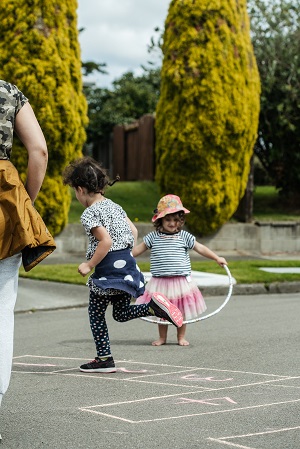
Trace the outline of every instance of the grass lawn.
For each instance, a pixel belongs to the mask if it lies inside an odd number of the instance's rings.
[[[134,182],[118,182],[111,188],[107,188],[106,197],[121,205],[127,213],[130,219],[134,222],[145,222],[150,223],[154,211],[160,198],[158,186],[154,182],[148,181],[136,181]],[[255,188],[253,198],[253,220],[262,221],[298,221],[300,216],[300,209],[290,208],[283,204],[282,200],[273,186],[259,186]],[[78,223],[84,208],[76,199],[72,190],[72,201],[69,214],[69,223]]]
[[[158,187],[154,182],[146,181],[118,182],[111,188],[107,189],[106,197],[111,199],[121,205],[126,211],[130,219],[134,222],[145,222],[150,223],[155,208],[160,197]],[[240,283],[262,283],[267,284],[274,282],[300,281],[300,274],[275,274],[261,271],[258,267],[300,267],[300,261],[275,261],[250,260],[246,261],[232,261],[229,266],[232,276]],[[300,210],[293,209],[285,207],[275,188],[270,186],[255,187],[254,196],[254,220],[265,221],[292,221],[299,220]],[[72,264],[66,265],[45,265],[41,264],[27,274],[21,267],[20,273],[21,277],[78,284],[85,284],[87,278],[82,278],[77,272],[77,265]],[[192,269],[198,271],[226,274],[225,270],[219,267],[213,262],[205,261],[201,262],[192,262]],[[69,223],[78,223],[84,209],[72,193],[72,202],[69,214]],[[149,271],[149,263],[139,263],[142,271]]]
[[[129,218],[134,222],[151,222],[153,211],[156,207],[160,197],[158,186],[154,182],[148,181],[135,181],[133,182],[118,182],[112,187],[107,189],[105,196],[115,202],[121,205],[127,213]],[[72,190],[72,201],[69,213],[69,223],[79,223],[80,216],[84,209],[82,205],[77,200]]]
[[[259,221],[299,221],[300,213],[300,207],[293,207],[286,204],[273,186],[261,186],[255,188],[254,192],[253,201],[253,219]]]
[[[233,277],[241,284],[262,283],[267,285],[273,282],[281,282],[300,281],[300,273],[294,274],[286,274],[270,273],[259,270],[260,267],[300,267],[300,261],[288,261],[244,260],[242,261],[230,261],[228,266]],[[85,285],[87,278],[83,278],[77,273],[77,264],[51,265],[46,265],[40,264],[27,274],[22,267],[19,276],[39,280],[44,280],[69,283]],[[192,268],[193,270],[226,275],[226,271],[214,262],[207,261],[201,262],[192,262]],[[139,263],[141,270],[145,272],[149,271],[150,266],[148,262]]]

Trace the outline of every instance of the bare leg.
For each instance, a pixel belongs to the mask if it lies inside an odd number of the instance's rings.
[[[159,339],[155,341],[152,342],[153,347],[154,346],[158,346],[166,344],[167,338],[168,325],[160,325],[159,323],[158,327],[159,333]]]
[[[185,336],[186,328],[186,324],[184,324],[179,328],[177,330],[177,336],[178,344],[181,346],[188,346],[189,344],[189,342],[184,338]]]

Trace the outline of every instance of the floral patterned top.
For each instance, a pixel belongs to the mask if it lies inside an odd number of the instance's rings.
[[[104,226],[113,241],[109,252],[117,251],[127,249],[132,249],[134,242],[134,236],[126,219],[127,215],[123,208],[109,199],[104,199],[104,200],[97,202],[86,208],[81,217],[81,222],[89,239],[86,255],[86,259],[90,260],[93,256],[98,245],[99,241],[95,238],[91,232],[93,228]],[[100,295],[112,295],[125,292],[123,290],[109,288],[103,289],[94,284],[94,275],[92,274],[89,278],[86,285],[94,292]]]
[[[134,241],[134,237],[127,221],[126,220],[127,215],[123,208],[109,199],[104,199],[104,200],[97,202],[86,208],[81,217],[81,222],[89,239],[89,242],[86,254],[87,261],[91,259],[97,247],[99,242],[91,233],[92,228],[104,226],[111,238],[113,243],[109,251],[114,251],[133,247]]]

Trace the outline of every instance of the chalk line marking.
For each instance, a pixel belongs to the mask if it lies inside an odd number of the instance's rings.
[[[48,356],[34,355],[26,354],[24,355],[18,356],[14,356],[13,359],[24,358],[28,357],[33,358],[54,359],[63,360],[77,360],[84,361],[87,359],[85,358],[65,357],[52,356]]]
[[[79,408],[80,411],[84,412],[88,412],[94,414],[99,415],[110,418],[125,422],[131,424],[135,424],[140,423],[137,421],[133,421],[129,419],[118,417],[106,413],[98,412],[94,410],[88,410],[83,408]]]
[[[142,376],[135,376],[137,377],[132,376],[131,375],[130,380],[133,379],[133,380],[136,378],[140,379],[142,378],[159,376],[165,376],[169,375],[176,374],[184,373],[198,370],[198,368],[195,368],[191,369],[186,369],[178,371],[172,371],[160,373],[149,373]],[[183,376],[182,378],[184,378]]]
[[[187,418],[205,415],[210,415],[240,411],[276,406],[291,403],[295,403],[300,402],[300,399],[295,399],[297,400],[284,401],[272,403],[255,405],[256,406],[241,407],[223,410],[214,411],[197,413],[166,417],[149,419],[147,420],[131,420],[117,416],[94,410],[91,410],[91,408],[99,407],[100,408],[105,407],[105,405],[101,405],[88,407],[80,407],[79,410],[113,418],[118,420],[125,421],[129,423],[139,424],[140,423],[155,422],[159,422],[174,419],[178,419]],[[134,402],[136,401],[128,401],[128,403]],[[121,405],[117,403],[111,405]],[[140,402],[141,400],[137,400]],[[150,400],[150,398],[147,399]]]
[[[224,387],[206,387],[182,384],[176,383],[178,384],[171,383],[145,380],[141,380],[137,377],[129,378],[111,377],[104,373],[68,373],[63,370],[57,371],[48,372],[47,374],[53,374],[66,376],[79,377],[87,377],[91,378],[95,380],[109,380],[129,382],[133,382],[166,386],[171,386],[187,388],[194,388],[193,393],[204,392],[216,391],[220,391],[230,389],[236,389],[245,387],[249,387],[259,385],[271,385],[272,382],[278,382],[284,380],[294,379],[294,377],[269,380],[257,382],[235,385],[228,386]],[[74,368],[71,368],[70,371],[74,371]],[[20,373],[19,370],[15,372]],[[40,372],[35,372],[38,374]],[[31,372],[27,372],[30,374]],[[299,377],[295,377],[296,379]]]
[[[225,437],[221,437],[216,439],[214,438],[207,438],[208,440],[216,442],[223,444],[226,444],[235,447],[237,447],[249,449],[254,449],[256,448],[251,448],[247,446],[241,446],[230,442],[224,441],[226,440],[240,438],[245,438],[249,437],[256,436],[271,434],[283,432],[286,432],[300,429],[300,425],[295,427],[285,428],[279,429],[275,429],[273,430],[254,433],[245,434],[241,435],[236,435]]]
[[[244,384],[227,386],[215,388],[211,387],[195,386],[177,383],[159,382],[155,380],[150,381],[142,379],[146,377],[157,377],[166,375],[167,373],[147,374],[149,375],[134,376],[126,378],[115,377],[115,373],[113,377],[112,377],[102,373],[95,374],[71,373],[65,371],[73,371],[79,368],[71,368],[63,370],[59,370],[51,371],[46,373],[29,371],[26,372],[22,371],[13,371],[14,373],[31,374],[52,374],[77,377],[88,377],[97,380],[101,379],[109,380],[131,382],[135,382],[167,386],[172,386],[186,388],[195,388],[195,392],[210,391],[217,391],[240,388],[251,386],[269,384],[280,381],[300,378],[261,373],[253,373],[245,371],[221,370],[205,368],[176,366],[167,364],[159,364],[147,362],[140,362],[123,360],[119,363],[132,363],[142,365],[151,366],[179,368],[185,368],[185,372],[206,370],[207,371],[216,371],[226,373],[237,373],[257,375],[268,377],[273,377],[273,379],[256,382],[252,382]],[[48,356],[25,355],[23,356],[18,356],[19,360],[21,357],[31,358],[63,360],[86,360],[81,358]]]
[[[116,368],[116,372],[128,374],[133,373],[142,373],[142,374],[149,371],[147,370],[128,370],[127,368],[123,367],[118,367],[120,368]],[[71,368],[63,368],[65,369],[51,371],[51,374],[62,374],[69,371],[78,371],[78,367],[73,367]],[[106,374],[104,373],[96,373],[96,375],[101,375],[101,374],[106,376]],[[85,375],[82,371],[81,377],[84,377]],[[56,365],[48,365],[51,366],[58,366]],[[43,366],[47,366],[45,365],[40,365]]]
[[[74,370],[78,371],[78,367],[74,367],[70,368],[66,368],[59,370],[55,370],[48,373],[50,374],[63,374],[70,371],[76,371]]]
[[[124,368],[120,367],[115,369],[118,371],[116,372],[131,373],[145,373],[149,371],[147,370],[129,370],[123,367]]]
[[[224,441],[222,441],[215,439],[212,438],[208,440],[218,443],[224,444],[229,446],[238,448],[243,449],[256,449],[256,448],[248,446],[241,445],[237,444]]]
[[[213,442],[218,443],[225,444],[226,446],[237,447],[241,449],[256,449],[255,447],[245,446],[241,446],[240,444],[230,443],[228,441],[224,441],[216,440],[213,438],[207,438],[211,441],[215,441]]]
[[[237,404],[237,402],[236,402],[229,397],[219,397],[217,398],[212,398],[200,400],[187,398],[180,398],[180,400],[179,402],[175,402],[175,404],[181,404],[196,403],[209,405],[213,405],[217,406],[221,405],[220,403],[212,402],[213,401],[217,401],[221,400],[222,401],[226,401],[233,404]]]
[[[182,395],[182,393],[173,393],[175,394],[171,394],[162,396],[157,396],[145,398],[137,399],[126,401],[121,401],[110,403],[105,404],[88,406],[82,407],[84,409],[89,409],[102,407],[115,406],[132,404],[150,401],[159,399],[163,399],[177,397]],[[202,391],[197,392],[193,391],[189,391],[191,392],[185,392],[185,394],[192,394],[202,392]]]
[[[196,387],[195,385],[195,388],[201,388],[203,389],[198,391],[217,391],[235,389],[251,386],[262,385],[269,385],[272,383],[278,382],[284,380],[297,379],[300,377],[290,377],[288,378],[284,378],[268,380],[243,384],[235,385],[220,387]],[[169,383],[165,383],[153,381],[148,381],[137,379],[131,380],[130,378],[128,379],[123,379],[129,382],[146,383],[151,384],[164,385],[169,386],[167,385],[173,386],[188,387],[192,388],[193,386],[189,385],[173,384]]]
[[[59,365],[49,364],[42,364],[28,363],[14,362],[13,365],[24,366],[31,366],[48,367],[56,367]]]
[[[139,382],[136,377],[133,381],[129,378],[123,377],[109,377],[108,374],[102,373],[96,373],[92,374],[80,373],[76,374],[62,373],[49,372],[49,374],[55,374],[64,376],[81,377],[87,377],[96,380],[113,380],[119,382]],[[192,392],[208,392],[212,390],[209,388],[201,387],[193,385],[187,385],[168,383],[161,382],[155,381],[142,381],[142,383],[149,384],[166,386],[167,387],[173,387],[192,388],[196,389]],[[189,394],[191,392],[184,392],[185,394]]]
[[[299,389],[300,387],[300,386],[286,385],[272,385],[270,386],[275,387],[290,388]],[[287,378],[286,380],[288,380]]]
[[[236,373],[258,375],[266,377],[274,377],[272,379],[238,385],[225,386],[217,388],[204,388],[189,386],[194,391],[190,391],[183,393],[192,395],[206,391],[216,391],[238,389],[249,386],[264,385],[274,386],[275,383],[280,382],[282,383],[288,380],[300,378],[300,376],[281,376],[277,374],[256,373],[238,370],[227,370],[212,368],[206,368],[177,366],[166,364],[162,364],[146,362],[140,362],[127,360],[123,360],[119,363],[128,363],[146,366],[155,366],[163,368],[169,367],[176,368],[181,368],[180,374],[184,368],[189,373],[192,371],[211,371],[221,373]],[[122,403],[108,404],[104,404],[95,406],[81,407],[79,410],[100,415],[106,416],[129,423],[138,423],[159,421],[204,415],[226,413],[273,406],[285,404],[299,403],[300,399],[296,399],[289,401],[284,401],[245,407],[239,407],[225,410],[213,411],[191,414],[177,416],[135,421],[95,410],[94,408],[101,408],[113,405],[118,405]],[[139,382],[155,384],[160,384],[159,382],[142,380],[136,376],[127,379],[113,376],[108,377],[107,374],[100,376],[93,374],[88,375],[81,373],[69,373],[64,370],[57,370],[45,373],[37,371],[32,372],[15,371],[19,374],[52,374],[79,377],[87,377],[98,380],[101,379],[125,382]],[[44,356],[30,355],[26,355],[13,357],[16,361],[24,358],[34,358],[38,359],[79,361],[87,359],[70,357]],[[164,399],[174,397],[182,396],[182,392],[176,394],[160,396],[156,399]],[[157,398],[146,398],[138,400],[124,402],[124,404],[133,403],[155,399]],[[152,375],[153,376],[165,375],[163,373]],[[150,378],[151,374],[141,376]],[[67,371],[71,371],[78,368],[71,368]],[[182,385],[175,384],[170,384],[179,387]],[[171,385],[163,383],[161,385]],[[15,363],[21,364],[19,361]],[[185,389],[188,386],[184,385]]]
[[[120,382],[132,382],[148,384],[167,386],[172,386],[186,388],[195,388],[194,393],[204,392],[219,391],[231,389],[236,389],[245,387],[249,387],[259,385],[270,385],[271,382],[276,382],[288,379],[294,379],[292,378],[276,379],[265,381],[236,385],[224,387],[214,388],[204,387],[189,385],[168,383],[164,382],[139,380],[140,379],[134,378],[132,381],[130,378],[110,377],[104,373],[100,373],[88,374],[82,373],[74,374],[76,373],[53,372],[48,372],[47,374],[67,376],[80,377],[88,377],[93,379],[97,381],[108,380],[112,380]],[[28,374],[32,374],[32,372],[28,372]],[[18,370],[16,373],[20,373]],[[36,373],[39,374],[39,372]]]
[[[200,367],[196,367],[177,365],[161,364],[149,362],[142,362],[136,361],[129,359],[125,359],[121,360],[116,360],[116,363],[129,363],[143,365],[149,365],[163,367],[180,368],[184,369],[214,371],[220,372],[237,373],[256,375],[285,378],[290,378],[290,375],[283,375],[264,373],[251,372],[238,370],[227,370],[215,368]],[[13,358],[22,358],[26,357],[37,358],[53,359],[66,360],[73,360],[86,361],[86,358],[65,357],[49,356],[31,355],[28,354],[20,356],[16,356]]]
[[[185,379],[191,381],[201,381],[218,382],[222,382],[231,381],[235,379],[233,378],[219,379],[215,379],[213,376],[204,378],[198,377],[194,377],[197,375],[195,374],[189,374],[187,375],[182,377],[182,379]]]

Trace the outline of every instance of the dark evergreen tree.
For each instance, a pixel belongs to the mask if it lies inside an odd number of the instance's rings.
[[[299,55],[300,33],[300,5],[298,0],[249,0],[248,5],[251,22],[254,49],[261,78],[262,87],[260,116],[259,123],[259,137],[255,146],[255,151],[260,160],[284,198],[290,197],[299,203],[300,177],[299,165],[300,157],[300,59]]]

